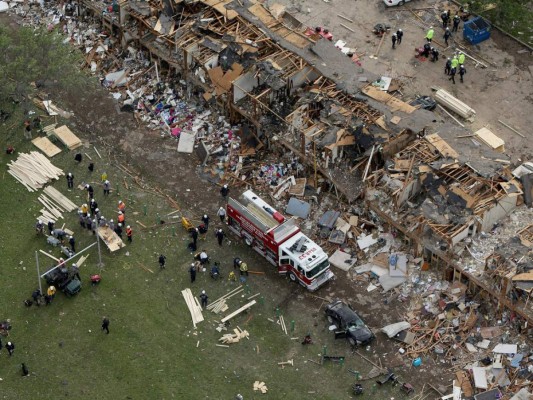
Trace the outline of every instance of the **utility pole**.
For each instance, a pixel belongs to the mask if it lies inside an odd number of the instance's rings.
[[[103,264],[101,256],[101,252],[100,239],[98,233],[96,234],[97,240],[98,255],[99,259],[98,266],[99,268],[103,268],[104,264]]]
[[[36,263],[37,272],[38,276],[38,283],[40,292],[42,295],[42,286],[40,274],[39,261],[38,253],[39,252],[35,251]]]

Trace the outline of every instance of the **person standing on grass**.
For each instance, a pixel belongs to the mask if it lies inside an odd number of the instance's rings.
[[[158,262],[159,260],[159,265],[161,270],[164,269],[165,269],[166,257],[165,255],[161,254],[159,257]]]
[[[201,307],[205,309],[207,307],[208,301],[208,297],[205,291],[206,290],[202,290],[200,297],[199,295],[201,302]]]
[[[73,235],[70,235],[69,239],[69,243],[72,250],[72,252],[76,253],[75,252],[75,239]]]
[[[220,228],[216,231],[215,235],[218,241],[219,246],[222,246],[223,240],[225,236],[225,235],[222,229]]]
[[[124,202],[121,200],[119,200],[118,203],[118,211],[122,213],[123,214],[125,214],[126,210],[126,206]]]
[[[189,271],[190,275],[191,283],[195,283],[194,282],[196,278],[196,268],[194,263],[190,265]]]
[[[86,184],[85,186],[85,190],[87,191],[89,199],[93,199],[94,197],[94,190],[90,184]]]
[[[103,318],[101,328],[102,326],[102,331],[105,331],[107,335],[108,333],[109,335],[109,326],[110,322],[108,318],[104,316]]]
[[[193,228],[191,232],[191,237],[193,241],[193,251],[196,251],[197,245],[197,241],[199,233],[197,228]]]
[[[221,223],[224,223],[225,221],[226,215],[226,211],[224,207],[220,207],[218,211],[217,212],[217,216],[219,216]]]
[[[109,196],[110,192],[110,182],[109,180],[105,180],[103,184],[103,192],[104,196]]]
[[[94,198],[90,200],[90,210],[92,214],[95,214],[95,210],[99,209],[98,208],[98,204]]]
[[[66,177],[67,183],[68,188],[71,189],[73,188],[73,180],[74,178],[73,174],[69,172]]]
[[[43,234],[44,232],[44,225],[42,221],[40,220],[38,220],[35,226],[36,232],[38,234]]]
[[[122,234],[123,232],[122,225],[123,224],[119,223],[118,224],[114,231],[115,231],[115,232],[122,240]]]
[[[209,224],[209,220],[210,220],[207,214],[204,214],[201,219],[205,226],[206,230],[208,229]]]
[[[49,220],[47,226],[48,226],[49,234],[50,235],[52,235],[52,233],[54,229],[55,222],[53,220]]]
[[[27,119],[24,123],[24,137],[27,139],[31,140],[32,138],[32,131],[31,122],[28,120]]]
[[[90,214],[87,214],[86,219],[86,226],[88,231],[91,231],[92,229],[92,219]]]
[[[132,237],[133,233],[132,228],[128,225],[126,228],[126,233],[128,242],[131,243],[132,243]]]
[[[14,343],[9,341],[9,343],[8,341],[5,347],[8,352],[9,356],[13,356],[12,355],[15,349],[15,347]]]
[[[125,224],[125,216],[121,210],[120,212],[119,210],[117,219],[118,223],[123,224]]]
[[[241,261],[239,265],[240,273],[241,276],[245,275],[247,276],[249,275],[248,271],[248,267],[246,263]]]

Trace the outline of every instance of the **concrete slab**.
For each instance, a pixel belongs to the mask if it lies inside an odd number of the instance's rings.
[[[330,263],[334,266],[344,271],[349,271],[355,264],[358,258],[350,256],[351,255],[340,250],[336,250],[329,258]]]
[[[179,139],[177,151],[181,153],[192,153],[194,149],[195,139],[195,134],[182,131],[180,135],[180,139]]]

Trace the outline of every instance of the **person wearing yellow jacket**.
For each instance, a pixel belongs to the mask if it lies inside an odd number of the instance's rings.
[[[431,26],[427,32],[426,37],[426,38],[428,42],[432,42],[432,41],[434,34],[434,30],[432,26]]]
[[[460,52],[458,58],[459,65],[463,65],[465,61],[465,54],[462,52]]]

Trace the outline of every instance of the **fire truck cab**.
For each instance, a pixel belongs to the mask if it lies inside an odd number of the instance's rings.
[[[288,219],[265,202],[250,190],[244,193],[239,201],[229,197],[227,211],[229,228],[256,251],[277,267],[280,274],[287,274],[292,281],[298,282],[312,292],[328,281],[335,277],[330,269],[328,257],[321,247],[301,232],[294,218]]]

